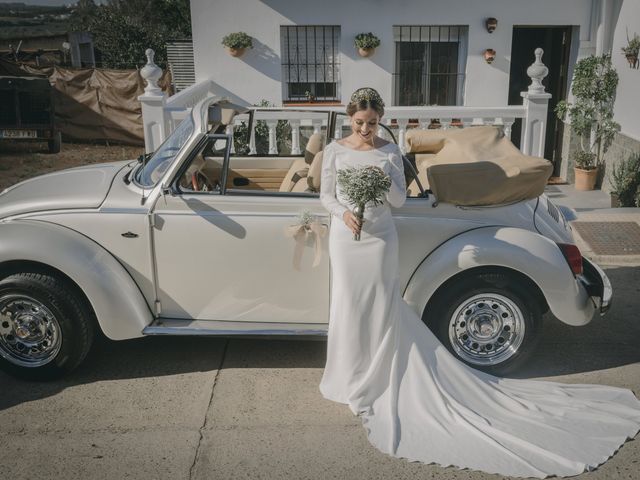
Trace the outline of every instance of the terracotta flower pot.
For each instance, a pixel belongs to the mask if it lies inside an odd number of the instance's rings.
[[[243,55],[246,49],[247,48],[237,48],[225,47],[230,55],[234,57],[239,57]]]
[[[358,52],[361,57],[370,57],[375,52],[375,48],[358,48]]]
[[[496,51],[493,49],[486,49],[483,53],[484,58],[487,63],[490,64],[495,60],[496,55]]]
[[[589,169],[585,169],[574,167],[575,179],[575,184],[574,186],[576,190],[586,191],[594,189],[598,173],[598,168]]]
[[[617,193],[613,192],[610,195],[611,203],[611,205],[610,203],[611,208],[616,208],[620,207],[620,203],[619,198]]]

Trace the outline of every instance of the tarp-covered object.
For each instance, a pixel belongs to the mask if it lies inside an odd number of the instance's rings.
[[[534,198],[542,194],[553,169],[552,163],[543,158],[525,155],[505,136],[501,128],[492,126],[478,126],[461,129],[432,130],[414,129],[408,131],[406,137],[407,152],[416,154],[416,161],[421,171],[425,168],[429,186],[438,201],[462,205],[492,205],[519,201]],[[422,159],[419,154],[430,154]]]
[[[138,70],[120,70],[91,68],[73,69],[56,66],[38,68],[24,65],[20,66],[13,64],[12,72],[17,68],[22,70],[25,76],[34,75],[46,75],[54,88],[54,102],[57,128],[61,131],[64,138],[82,141],[102,140],[133,145],[144,145],[144,139],[141,106],[138,96],[143,94],[145,83]],[[158,84],[164,91],[171,83],[169,71],[165,71]],[[9,68],[7,62],[3,62],[2,67]]]

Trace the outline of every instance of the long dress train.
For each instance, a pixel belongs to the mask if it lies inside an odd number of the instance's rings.
[[[319,388],[325,398],[348,405],[353,413],[360,416],[370,442],[384,453],[409,460],[521,477],[569,476],[592,470],[605,461],[629,438],[633,438],[640,429],[640,402],[630,389],[592,384],[570,384],[539,380],[501,378],[475,369],[460,361],[445,348],[401,296],[398,274],[398,237],[389,206],[401,206],[405,200],[405,180],[399,148],[394,143],[369,151],[357,151],[333,142],[324,149],[320,197],[324,206],[333,216],[330,229],[329,248],[332,279],[326,365]],[[391,175],[392,186],[383,205],[366,209],[360,242],[353,240],[353,234],[342,220],[342,215],[349,205],[336,185],[335,172],[340,168],[365,164],[378,165]]]

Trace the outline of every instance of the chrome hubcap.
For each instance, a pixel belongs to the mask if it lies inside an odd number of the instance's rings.
[[[506,297],[495,293],[483,293],[471,297],[459,305],[451,317],[449,324],[449,338],[454,349],[460,357],[471,363],[484,366],[500,363],[514,355],[522,344],[525,332],[525,326],[521,310],[513,301]]]
[[[17,365],[28,367],[38,367],[50,362],[60,350],[62,339],[60,326],[56,318],[47,307],[40,302],[28,296],[11,294],[0,297],[0,356]]]

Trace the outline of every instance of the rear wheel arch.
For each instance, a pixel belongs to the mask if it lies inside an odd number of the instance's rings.
[[[549,311],[549,306],[542,291],[535,281],[525,274],[510,267],[494,265],[485,265],[471,268],[458,272],[450,277],[437,288],[430,297],[422,313],[423,320],[428,310],[443,292],[449,290],[453,284],[470,277],[474,277],[480,274],[502,274],[507,276],[533,292],[542,313]]]

